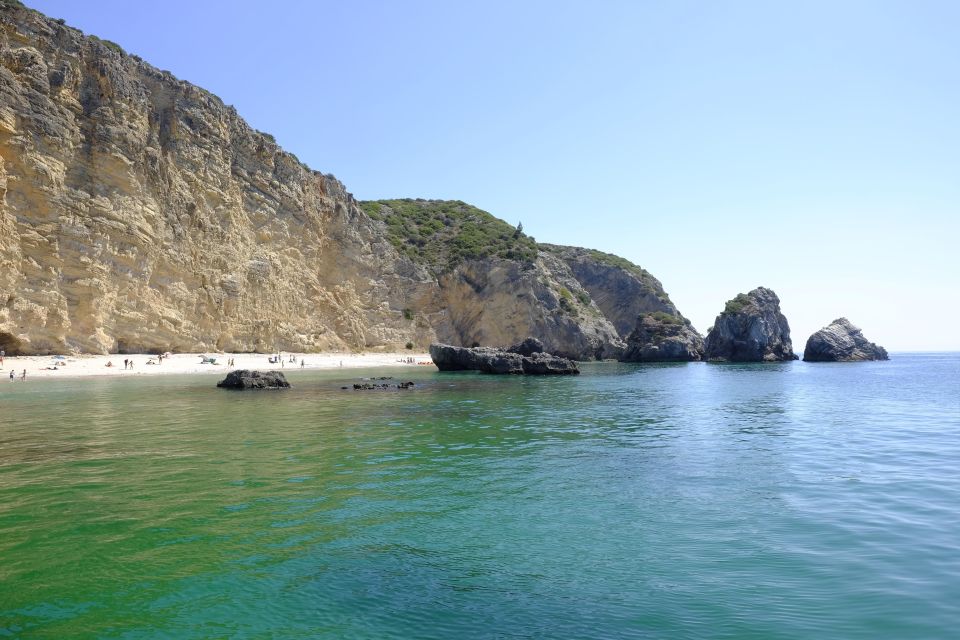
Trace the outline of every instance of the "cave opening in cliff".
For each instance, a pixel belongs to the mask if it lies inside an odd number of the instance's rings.
[[[11,334],[4,332],[0,332],[0,350],[5,351],[6,355],[11,356],[20,355],[21,341]]]

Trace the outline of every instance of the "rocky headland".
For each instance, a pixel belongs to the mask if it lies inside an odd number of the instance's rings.
[[[724,311],[719,314],[709,331],[704,343],[705,359],[713,361],[750,362],[775,362],[798,359],[793,351],[788,322],[781,312],[777,295],[770,289],[760,287],[746,294],[742,293],[727,302]]]
[[[812,334],[807,340],[803,355],[803,360],[813,362],[844,362],[882,360],[889,360],[887,351],[882,347],[868,341],[863,335],[861,330],[844,317],[835,320],[829,325]]]
[[[627,347],[619,360],[626,362],[649,362],[698,361],[702,359],[704,354],[704,340],[684,318],[664,312],[642,313],[637,319],[636,327],[627,338]]]
[[[255,130],[219,98],[104,41],[9,1],[0,3],[0,347],[10,354],[172,352],[389,351],[441,342],[462,346],[508,344],[536,334],[551,353],[581,360],[621,357],[640,313],[662,313],[682,319],[659,282],[644,269],[621,258],[593,250],[540,244],[513,226],[463,202],[426,200],[357,201],[334,176],[313,170],[279,147],[270,135]]]
[[[543,352],[543,345],[537,340],[529,338],[522,343],[508,348],[483,347],[465,348],[442,344],[430,344],[430,356],[440,371],[477,371],[494,374],[531,375],[572,375],[579,374],[579,369],[575,361]]]

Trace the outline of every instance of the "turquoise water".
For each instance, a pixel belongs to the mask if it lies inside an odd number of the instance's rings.
[[[743,365],[587,365],[579,378],[506,378],[405,369],[396,374],[421,384],[412,391],[356,392],[339,389],[361,374],[293,372],[288,392],[237,393],[218,390],[206,376],[32,381],[0,384],[0,637],[47,638],[956,638],[960,632],[960,354],[896,354],[886,363]]]

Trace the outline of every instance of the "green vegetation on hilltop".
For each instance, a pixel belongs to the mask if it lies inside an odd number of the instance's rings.
[[[741,312],[746,307],[752,303],[751,299],[746,294],[740,293],[734,298],[728,301],[725,306],[724,313],[728,313],[732,314]]]
[[[363,201],[358,204],[368,216],[385,224],[389,241],[401,252],[416,262],[426,265],[434,271],[445,271],[466,260],[493,257],[529,262],[536,260],[538,246],[534,239],[525,235],[514,227],[484,211],[460,201],[445,201],[410,199]]]

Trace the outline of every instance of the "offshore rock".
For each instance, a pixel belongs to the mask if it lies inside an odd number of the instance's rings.
[[[434,364],[442,371],[453,371],[472,370],[496,374],[561,375],[579,374],[579,369],[574,361],[547,353],[535,352],[527,356],[498,348],[488,347],[465,348],[442,344],[431,344],[429,351]]]
[[[702,359],[704,354],[704,340],[689,324],[681,318],[662,312],[641,314],[637,319],[636,327],[627,339],[627,347],[620,360],[624,362],[651,362],[698,361]]]
[[[250,389],[281,389],[290,388],[290,384],[286,379],[283,373],[276,371],[270,371],[264,372],[244,369],[232,371],[221,381],[216,386],[222,388],[243,390]]]
[[[841,362],[883,360],[889,360],[887,352],[884,348],[868,341],[863,335],[862,331],[845,318],[840,318],[835,320],[829,325],[816,332],[809,337],[806,344],[803,356],[803,361],[820,362]]]
[[[794,360],[798,357],[793,353],[788,322],[781,312],[777,295],[770,289],[760,287],[745,294],[740,294],[726,303],[725,309],[716,319],[705,340],[705,358],[714,361],[749,362],[772,362]]]

